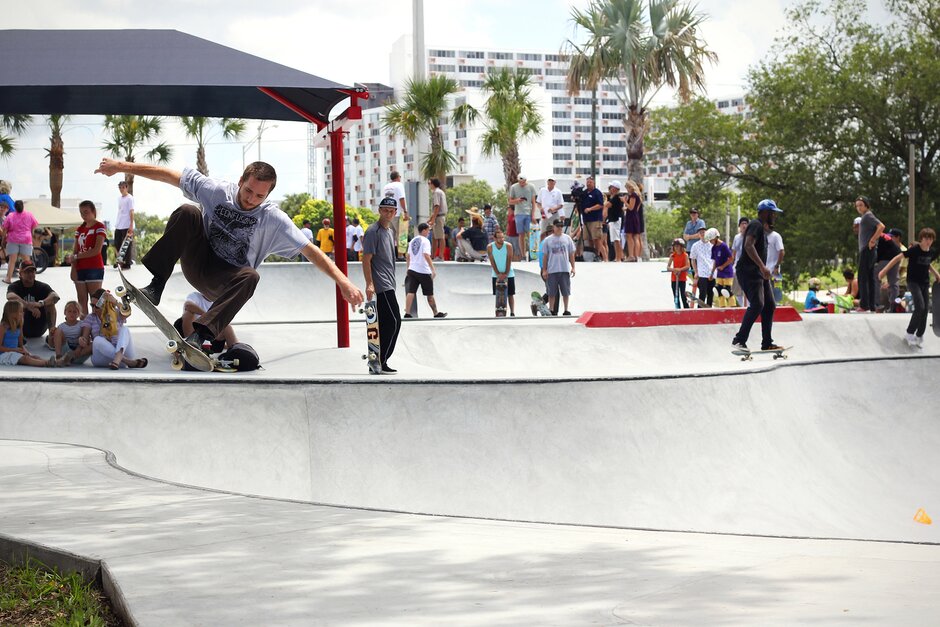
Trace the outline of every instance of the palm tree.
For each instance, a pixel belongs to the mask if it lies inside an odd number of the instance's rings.
[[[430,151],[422,157],[420,166],[422,176],[426,179],[437,177],[445,186],[447,172],[458,167],[457,158],[444,146],[442,125],[450,112],[451,122],[454,126],[474,121],[477,112],[466,104],[456,107],[450,111],[449,98],[461,89],[456,80],[443,76],[434,76],[426,80],[408,80],[402,102],[387,106],[382,128],[393,133],[400,133],[412,142],[416,142],[419,136],[426,133],[430,140]]]
[[[481,138],[482,153],[487,156],[497,155],[501,156],[507,191],[516,180],[521,170],[518,146],[519,140],[541,134],[543,119],[530,92],[530,76],[525,73],[518,73],[508,68],[503,68],[488,75],[483,86],[483,91],[489,95],[483,109],[487,118],[486,129]]]
[[[196,140],[197,144],[196,161],[197,171],[208,177],[209,171],[205,156],[205,143],[210,139],[206,136],[213,125],[213,120],[218,120],[221,137],[227,140],[237,139],[245,132],[246,124],[244,120],[232,118],[216,118],[183,116],[179,118],[187,136]]]
[[[50,148],[46,149],[49,160],[49,181],[51,196],[51,204],[56,207],[61,207],[61,193],[63,185],[64,159],[64,142],[61,136],[65,125],[71,119],[69,115],[53,114],[46,117],[50,130]]]
[[[565,47],[570,59],[567,81],[568,92],[575,94],[583,88],[596,89],[602,82],[608,84],[625,108],[624,126],[627,137],[628,177],[641,184],[643,175],[644,140],[650,125],[647,107],[661,88],[667,86],[677,89],[680,100],[687,103],[694,90],[704,91],[704,61],[717,62],[717,55],[707,49],[697,30],[707,17],[696,12],[695,7],[679,0],[593,0],[586,10],[572,9],[572,22],[586,34],[586,41],[580,44],[569,40]]]
[[[32,120],[32,116],[20,114],[5,114],[0,117],[0,131],[4,131],[10,132],[13,136],[5,136],[0,132],[0,157],[7,158],[15,151],[15,143],[14,136],[20,135],[25,132]]]
[[[141,145],[158,137],[162,129],[162,118],[155,116],[117,115],[105,115],[104,128],[111,138],[104,143],[104,147],[114,156],[133,163],[136,159],[135,152]],[[165,142],[161,142],[145,153],[145,158],[158,163],[168,163],[172,150]],[[133,195],[134,176],[130,174],[125,174],[125,180],[128,184],[128,192]]]

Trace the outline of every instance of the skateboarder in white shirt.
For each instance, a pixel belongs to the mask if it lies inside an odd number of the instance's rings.
[[[404,318],[411,318],[410,311],[419,286],[420,286],[436,319],[446,317],[447,313],[438,311],[433,293],[433,281],[436,276],[436,272],[431,254],[431,243],[427,236],[431,230],[427,223],[421,223],[418,227],[418,234],[410,241],[406,254],[408,268],[404,284],[406,292],[406,298]]]

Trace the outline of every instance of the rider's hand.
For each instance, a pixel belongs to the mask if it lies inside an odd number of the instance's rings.
[[[117,160],[106,158],[102,158],[102,159],[94,173],[100,173],[110,177],[111,176],[119,172]]]

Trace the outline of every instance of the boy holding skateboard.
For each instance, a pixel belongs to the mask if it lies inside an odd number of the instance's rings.
[[[882,281],[892,267],[900,263],[904,257],[908,259],[908,267],[907,286],[912,295],[914,309],[906,333],[905,340],[910,347],[922,347],[927,320],[927,305],[929,301],[930,273],[940,282],[940,274],[931,264],[938,256],[938,252],[931,248],[936,239],[936,232],[931,228],[922,228],[918,235],[918,241],[914,243],[906,250],[895,256],[878,274],[878,279]],[[935,318],[933,328],[937,328],[938,322]],[[935,302],[935,311],[937,306]]]
[[[513,255],[513,246],[508,242],[502,229],[497,225],[494,234],[494,241],[487,246],[487,255],[492,271],[492,286],[493,294],[497,295],[497,281],[506,281],[506,291],[510,312],[510,316],[514,317],[515,274],[512,267]]]
[[[362,269],[366,285],[366,297],[368,301],[374,301],[378,320],[379,332],[381,373],[392,374],[398,371],[389,367],[387,362],[394,351],[401,325],[401,314],[395,294],[396,282],[395,278],[396,244],[394,233],[391,228],[397,205],[393,197],[384,197],[379,203],[379,220],[366,230],[363,245]]]

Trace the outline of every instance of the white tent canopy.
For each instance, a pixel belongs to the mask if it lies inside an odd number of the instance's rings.
[[[44,199],[24,199],[24,209],[32,213],[41,226],[55,229],[60,228],[64,229],[78,227],[83,221],[78,213],[61,209],[54,206]]]

